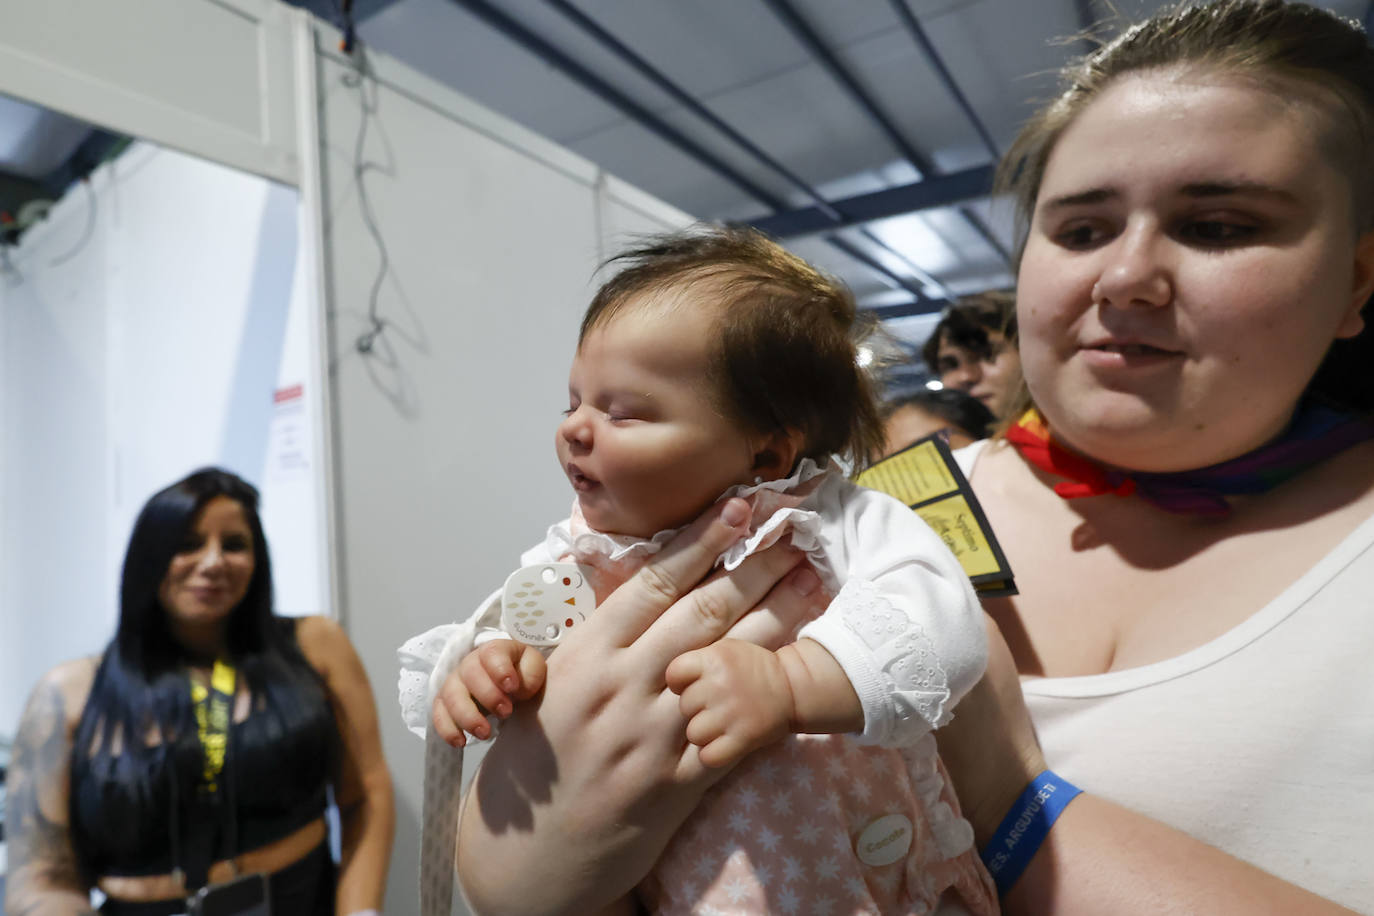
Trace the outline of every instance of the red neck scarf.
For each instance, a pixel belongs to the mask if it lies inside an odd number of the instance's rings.
[[[1312,402],[1304,400],[1285,432],[1274,440],[1242,456],[1206,468],[1168,473],[1132,472],[1106,467],[1087,457],[1071,452],[1055,442],[1045,419],[1032,407],[1006,433],[1007,440],[1033,465],[1065,480],[1054,485],[1054,492],[1066,499],[1103,495],[1129,496],[1135,494],[1168,512],[1225,517],[1231,510],[1226,497],[1267,491],[1332,456],[1374,436],[1374,422]]]

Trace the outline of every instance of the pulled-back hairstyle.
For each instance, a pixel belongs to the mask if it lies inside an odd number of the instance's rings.
[[[841,282],[828,276],[757,231],[749,228],[698,226],[684,232],[648,237],[642,244],[607,261],[623,268],[599,289],[584,316],[579,335],[579,347],[590,332],[652,296],[668,293],[693,296],[683,305],[715,308],[715,339],[709,372],[719,406],[734,420],[755,434],[797,430],[804,436],[800,457],[810,457],[821,463],[835,453],[862,467],[884,440],[872,383],[858,363],[856,345],[866,327],[859,321],[853,296]]]
[[[1350,180],[1355,231],[1362,233],[1374,228],[1374,53],[1360,25],[1304,3],[1275,0],[1219,0],[1177,4],[1134,26],[1093,53],[1070,64],[1061,73],[1061,93],[1026,124],[1000,164],[996,189],[1014,196],[1017,214],[1016,261],[1019,265],[1048,159],[1066,128],[1110,85],[1124,74],[1183,67],[1204,74],[1227,74],[1250,80],[1284,98],[1293,99],[1295,86],[1307,89],[1300,101],[1316,109],[1323,125],[1319,140],[1333,165]],[[1374,310],[1367,301],[1361,310],[1367,329],[1355,338],[1335,341],[1308,387],[1308,393],[1340,407],[1361,411],[1374,411],[1374,334],[1367,327],[1374,319]],[[1029,395],[1024,391],[1016,406],[1029,405]]]
[[[922,347],[922,357],[928,368],[938,376],[938,355],[941,342],[963,347],[981,360],[993,357],[993,344],[988,333],[997,333],[1010,345],[1015,346],[1017,333],[1014,294],[1008,291],[990,291],[963,297],[946,311]]]

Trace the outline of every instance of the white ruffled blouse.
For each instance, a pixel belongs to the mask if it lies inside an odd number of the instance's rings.
[[[986,663],[986,642],[981,607],[963,569],[937,535],[908,507],[887,495],[853,485],[833,464],[823,469],[806,458],[792,477],[732,489],[721,497],[741,496],[754,506],[752,533],[725,552],[717,562],[729,570],[786,535],[805,553],[833,599],[821,615],[805,624],[796,635],[818,641],[839,661],[862,703],[865,716],[863,741],[886,746],[909,746],[950,719],[953,706],[981,676]],[[435,688],[434,673],[487,640],[511,637],[502,630],[499,588],[465,622],[438,626],[407,641],[398,651],[401,668],[399,688],[402,714],[410,730],[423,737]],[[573,561],[588,567],[599,602],[677,532],[663,531],[646,540],[606,534],[588,528],[574,503],[572,516],[551,526],[542,542],[521,556],[521,565]]]

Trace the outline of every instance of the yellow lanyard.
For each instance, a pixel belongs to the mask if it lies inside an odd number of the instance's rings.
[[[218,790],[218,780],[225,761],[232,703],[236,690],[236,672],[233,666],[222,660],[216,660],[212,669],[209,688],[192,680],[190,687],[199,738],[203,749],[202,788],[212,794]]]

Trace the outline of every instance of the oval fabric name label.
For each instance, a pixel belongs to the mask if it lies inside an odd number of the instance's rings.
[[[855,844],[856,853],[863,863],[870,866],[882,866],[894,863],[905,857],[913,842],[913,825],[905,816],[893,814],[881,817],[869,824],[860,834]]]

